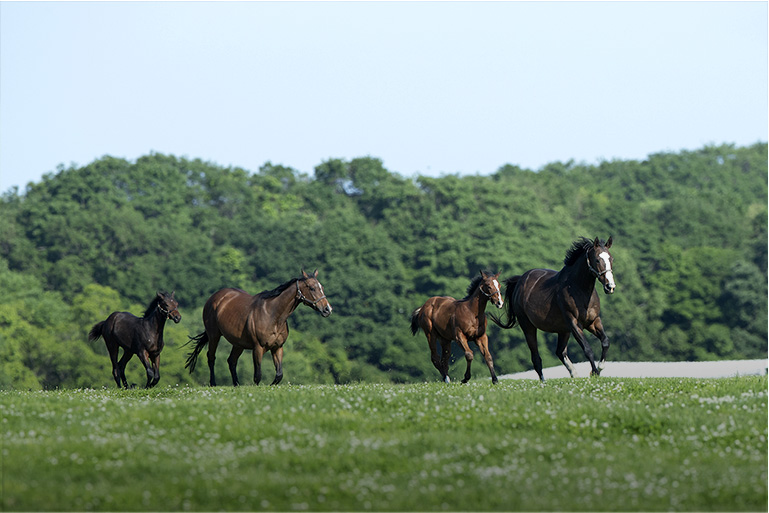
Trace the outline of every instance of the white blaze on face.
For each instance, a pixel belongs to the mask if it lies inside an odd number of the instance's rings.
[[[615,288],[615,283],[612,270],[609,253],[603,252],[597,256],[604,261],[606,272],[606,279],[608,284],[611,289]]]
[[[503,302],[501,291],[499,283],[496,279],[493,279],[493,283],[496,289],[496,291],[499,295],[499,303],[497,306],[501,307],[501,306]]]

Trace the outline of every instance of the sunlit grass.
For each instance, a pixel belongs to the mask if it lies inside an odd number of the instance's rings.
[[[767,505],[767,377],[745,377],[714,380],[670,379],[594,379],[550,380],[544,387],[533,381],[502,381],[497,387],[485,382],[457,384],[242,387],[238,388],[161,387],[153,390],[78,390],[43,392],[0,392],[3,490],[2,506],[6,510],[195,510],[456,511],[508,510],[543,511],[626,510],[765,510]]]

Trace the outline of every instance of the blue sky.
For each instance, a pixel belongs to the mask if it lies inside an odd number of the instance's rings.
[[[309,173],[327,158],[379,157],[387,168],[404,176],[491,173],[507,163],[535,170],[551,162],[572,160],[593,164],[603,160],[644,158],[649,154],[726,143],[745,145],[767,140],[768,112],[767,2],[104,2],[4,2],[0,2],[0,192],[32,182],[61,165],[85,165],[107,154],[132,160],[155,151],[256,171],[267,161]]]

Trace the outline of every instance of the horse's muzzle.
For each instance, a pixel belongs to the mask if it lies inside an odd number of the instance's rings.
[[[328,303],[325,308],[319,309],[318,308],[318,312],[325,318],[330,316],[332,312],[332,308]]]
[[[172,321],[177,324],[181,321],[181,315],[179,314],[175,314],[177,315],[169,315],[169,319],[170,317]]]
[[[604,284],[604,291],[607,295],[609,294],[613,294],[615,290],[615,286],[610,284]]]

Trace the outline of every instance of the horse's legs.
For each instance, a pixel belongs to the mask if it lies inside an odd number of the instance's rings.
[[[440,357],[438,353],[437,342],[438,338],[436,334],[430,331],[425,331],[429,346],[431,358],[431,361],[436,369],[443,374]]]
[[[257,342],[253,350],[254,377],[253,379],[256,385],[259,385],[262,376],[261,365],[263,355],[264,351],[263,347]]]
[[[147,375],[147,382],[144,388],[150,388],[152,382],[154,378],[154,372],[152,366],[150,362],[149,356],[146,350],[140,350],[137,355],[141,361],[145,368]]]
[[[596,365],[599,371],[605,367],[605,362],[610,343],[609,339],[604,330],[600,317],[597,317],[591,326],[587,327],[588,331],[598,338],[601,342],[602,350],[600,362]]]
[[[239,346],[233,345],[232,350],[227,360],[232,379],[233,386],[239,386],[239,382],[236,369],[238,360],[245,349]]]
[[[556,354],[559,358],[563,364],[568,370],[572,378],[577,376],[575,368],[573,364],[569,358],[567,354],[567,344],[569,340],[570,336],[570,332],[562,332],[558,334],[558,341],[556,350]]]
[[[275,377],[271,385],[276,385],[281,382],[283,376],[282,365],[283,351],[283,347],[281,347],[272,350],[272,356],[276,371]]]
[[[451,382],[450,378],[448,374],[449,363],[451,351],[451,340],[444,339],[440,339],[441,349],[440,371],[444,381],[447,384]]]
[[[210,374],[209,386],[215,387],[216,383],[214,367],[216,356],[216,352],[221,335],[217,331],[216,333],[207,331],[208,335],[209,342],[208,343],[207,358]]]
[[[462,383],[466,383],[470,380],[471,374],[471,364],[473,360],[473,355],[472,351],[469,346],[465,337],[462,333],[458,333],[455,339],[460,345],[464,352],[465,357],[467,364],[466,371]]]
[[[493,385],[498,383],[498,379],[494,370],[493,361],[492,357],[488,348],[488,336],[484,334],[476,342],[482,355],[484,358],[484,360],[490,371],[492,381]]]
[[[118,364],[118,369],[119,377],[122,382],[124,388],[129,389],[125,373],[125,369],[129,360],[133,357],[134,354],[128,350],[124,349],[123,355]]]
[[[105,342],[112,365],[112,374],[114,379],[116,383],[119,388],[121,387],[120,370],[119,372],[118,356],[119,348],[117,344],[110,343],[105,338]]]
[[[591,364],[591,375],[600,375],[600,370],[596,367],[594,355],[591,347],[586,339],[582,330],[578,325],[576,319],[570,319],[571,331],[577,341]]]
[[[527,344],[530,350],[532,363],[542,383],[545,381],[542,369],[542,360],[538,352],[537,333],[537,329],[527,320],[519,319],[519,323],[526,339]]]
[[[159,354],[153,356],[155,357],[150,356],[150,360],[151,362],[154,375],[152,383],[148,386],[153,387],[158,383],[160,378],[159,367]]]

